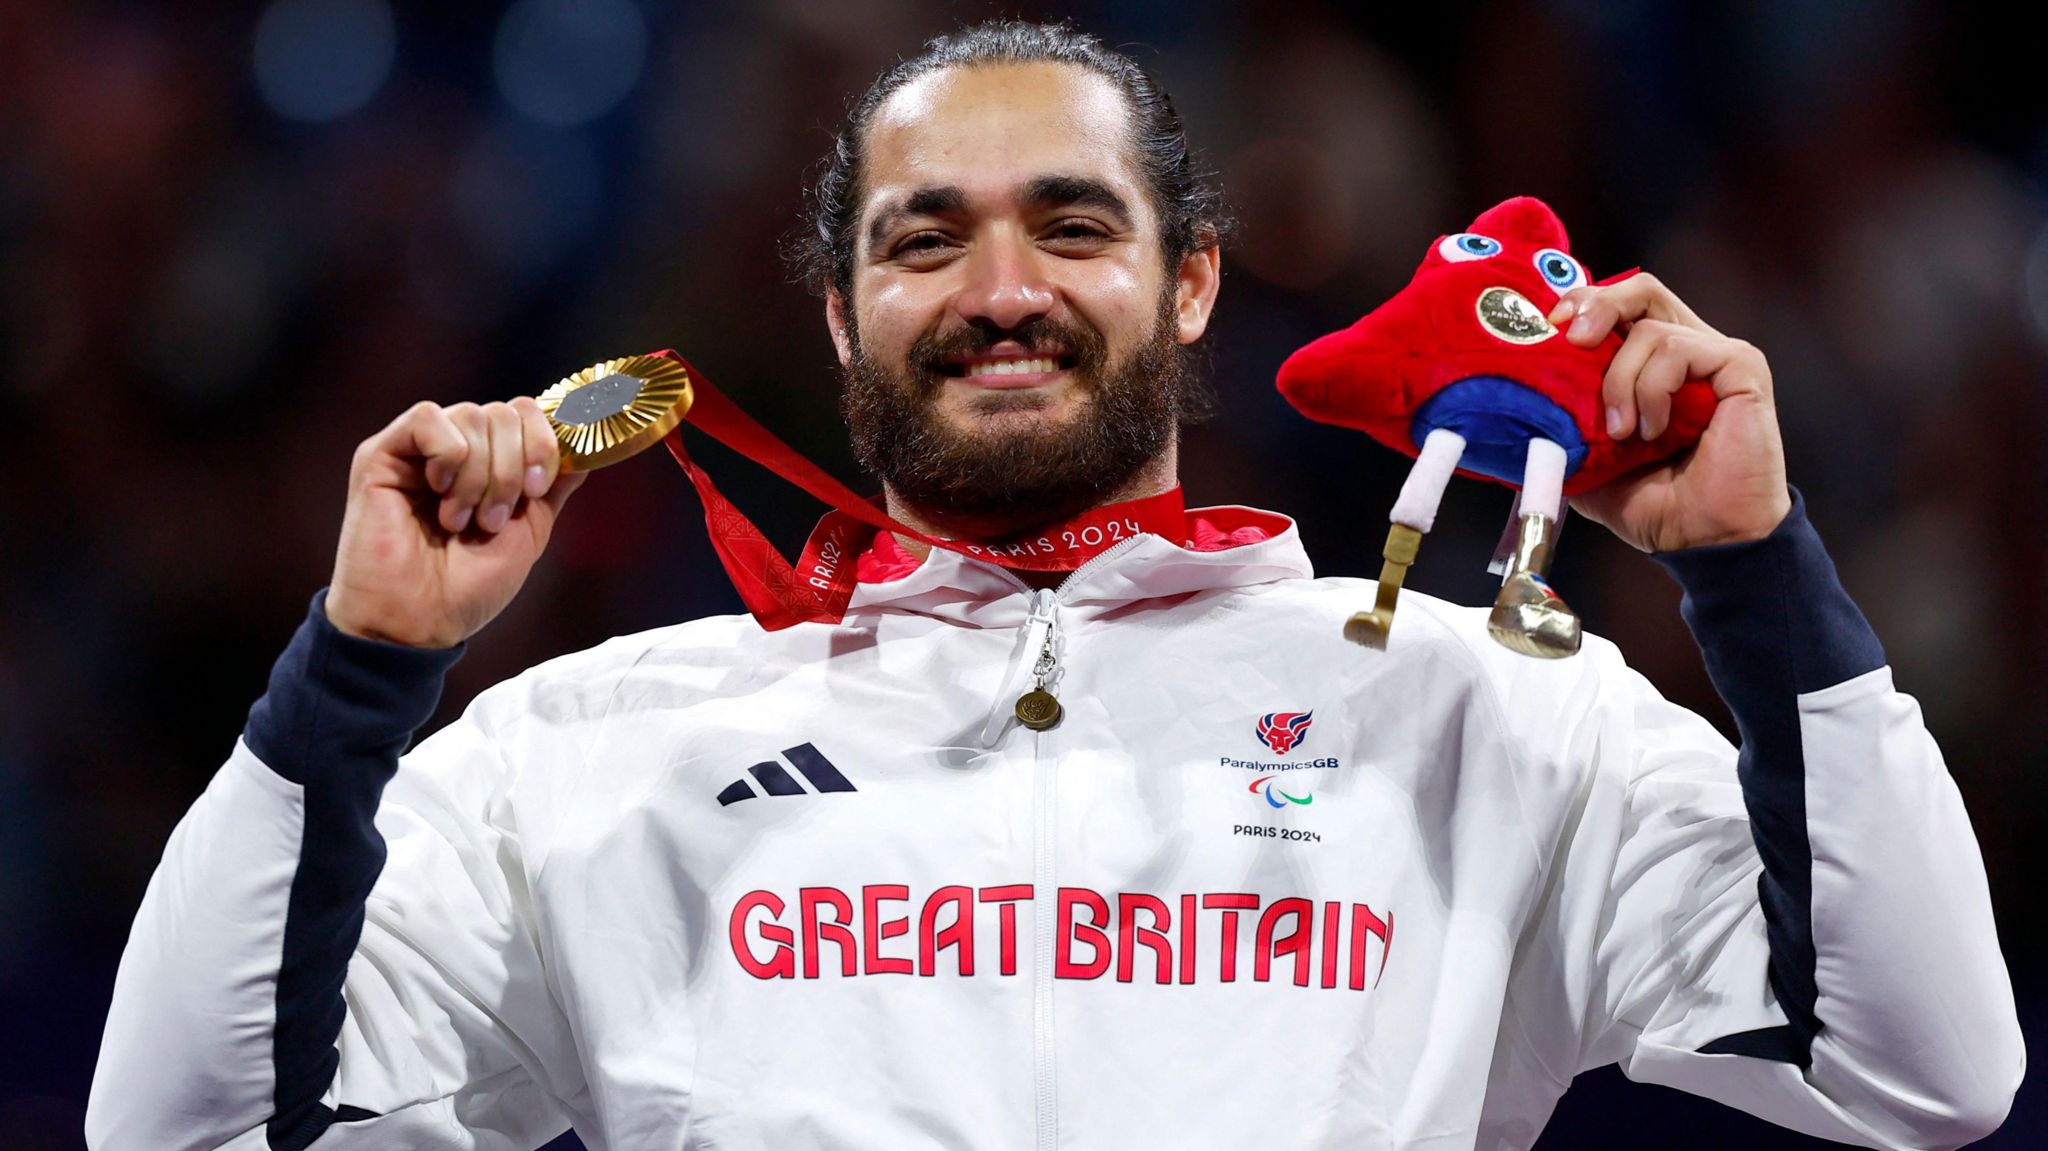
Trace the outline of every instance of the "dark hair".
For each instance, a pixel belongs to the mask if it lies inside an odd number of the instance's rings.
[[[918,55],[902,60],[881,74],[854,105],[807,191],[807,218],[786,249],[793,266],[813,291],[822,294],[829,286],[848,296],[852,277],[852,254],[869,123],[879,105],[915,78],[950,67],[1008,63],[1054,62],[1080,66],[1108,80],[1123,95],[1131,114],[1133,147],[1162,231],[1162,245],[1169,273],[1188,255],[1221,242],[1233,226],[1219,187],[1194,163],[1179,114],[1165,91],[1130,58],[1066,24],[1035,24],[999,18],[929,40]]]

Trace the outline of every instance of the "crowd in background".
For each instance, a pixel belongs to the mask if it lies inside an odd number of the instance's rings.
[[[115,966],[134,910],[172,826],[226,755],[277,654],[329,573],[352,447],[415,400],[483,400],[533,392],[596,359],[674,346],[766,424],[841,477],[858,481],[838,413],[836,365],[818,301],[792,282],[777,248],[799,219],[802,183],[856,92],[927,36],[991,14],[1071,17],[1160,76],[1241,217],[1209,342],[1222,417],[1186,432],[1183,469],[1190,503],[1248,503],[1294,514],[1320,572],[1370,576],[1405,462],[1356,433],[1308,423],[1276,396],[1272,375],[1288,351],[1366,311],[1404,284],[1431,241],[1509,194],[1536,194],[1557,208],[1592,274],[1650,268],[1712,325],[1762,347],[1773,367],[1793,481],[1943,749],[1975,819],[2029,1036],[2047,1036],[2048,942],[2039,926],[2048,731],[2048,127],[2032,84],[2039,33],[1988,11],[1924,2],[1676,4],[1636,0],[1361,6],[1291,0],[1044,4],[523,0],[475,7],[329,0],[210,5],[13,0],[0,8],[0,1145],[27,1151],[75,1146]],[[524,593],[454,670],[436,726],[480,689],[535,662],[622,633],[737,607],[684,476],[656,452],[592,478]],[[1590,523],[1570,523],[1553,582],[1668,695],[1726,724],[1662,572]],[[1544,1147],[1818,1146],[1759,1123],[1605,1073],[1568,1095]],[[1469,603],[1492,597],[1486,563],[1508,512],[1506,489],[1457,483],[1409,586]],[[792,551],[821,507],[709,444],[700,453],[729,495]],[[1996,1147],[2036,1147],[2048,1129],[2048,1095],[2028,1088]]]

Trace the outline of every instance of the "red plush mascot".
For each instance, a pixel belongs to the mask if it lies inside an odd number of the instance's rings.
[[[1563,499],[1662,460],[1694,444],[1706,427],[1716,402],[1709,384],[1692,380],[1674,395],[1670,425],[1656,440],[1611,439],[1604,429],[1601,380],[1624,339],[1615,333],[1590,350],[1571,345],[1546,318],[1563,293],[1589,282],[1554,211],[1535,197],[1516,197],[1482,213],[1467,231],[1437,238],[1408,286],[1354,324],[1297,350],[1280,368],[1277,385],[1290,402],[1312,419],[1365,430],[1379,441],[1416,459],[1393,509],[1376,609],[1352,617],[1345,634],[1368,646],[1384,649],[1402,579],[1432,523],[1453,470],[1520,488],[1518,542],[1488,626],[1495,639],[1524,654],[1553,658],[1576,653],[1580,644],[1580,621],[1545,580]]]

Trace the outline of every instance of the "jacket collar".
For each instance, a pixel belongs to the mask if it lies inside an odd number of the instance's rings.
[[[1054,591],[1062,613],[1087,618],[1133,602],[1314,576],[1292,518],[1267,511],[1231,505],[1188,510],[1186,537],[1176,542],[1148,532],[1105,550],[1076,569]],[[934,547],[920,564],[885,534],[877,538],[859,564],[861,576],[848,605],[848,615],[888,612],[922,613],[974,627],[1011,627],[1022,623],[1029,611],[1030,587],[997,564]]]

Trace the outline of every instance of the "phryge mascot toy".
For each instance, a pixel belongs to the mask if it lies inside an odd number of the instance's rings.
[[[1670,424],[1656,440],[1610,438],[1603,423],[1602,380],[1624,337],[1613,332],[1592,349],[1574,346],[1546,318],[1564,293],[1589,282],[1555,213],[1539,199],[1516,196],[1482,213],[1467,230],[1436,239],[1407,287],[1349,327],[1323,337],[1293,353],[1278,372],[1278,388],[1295,407],[1313,419],[1362,430],[1416,460],[1394,504],[1375,609],[1352,616],[1344,634],[1367,646],[1384,650],[1402,581],[1433,521],[1453,470],[1520,488],[1516,544],[1488,624],[1494,639],[1523,654],[1552,658],[1573,655],[1581,645],[1580,621],[1546,581],[1563,500],[1687,449],[1700,438],[1716,401],[1710,384],[1690,380],[1673,396]]]

